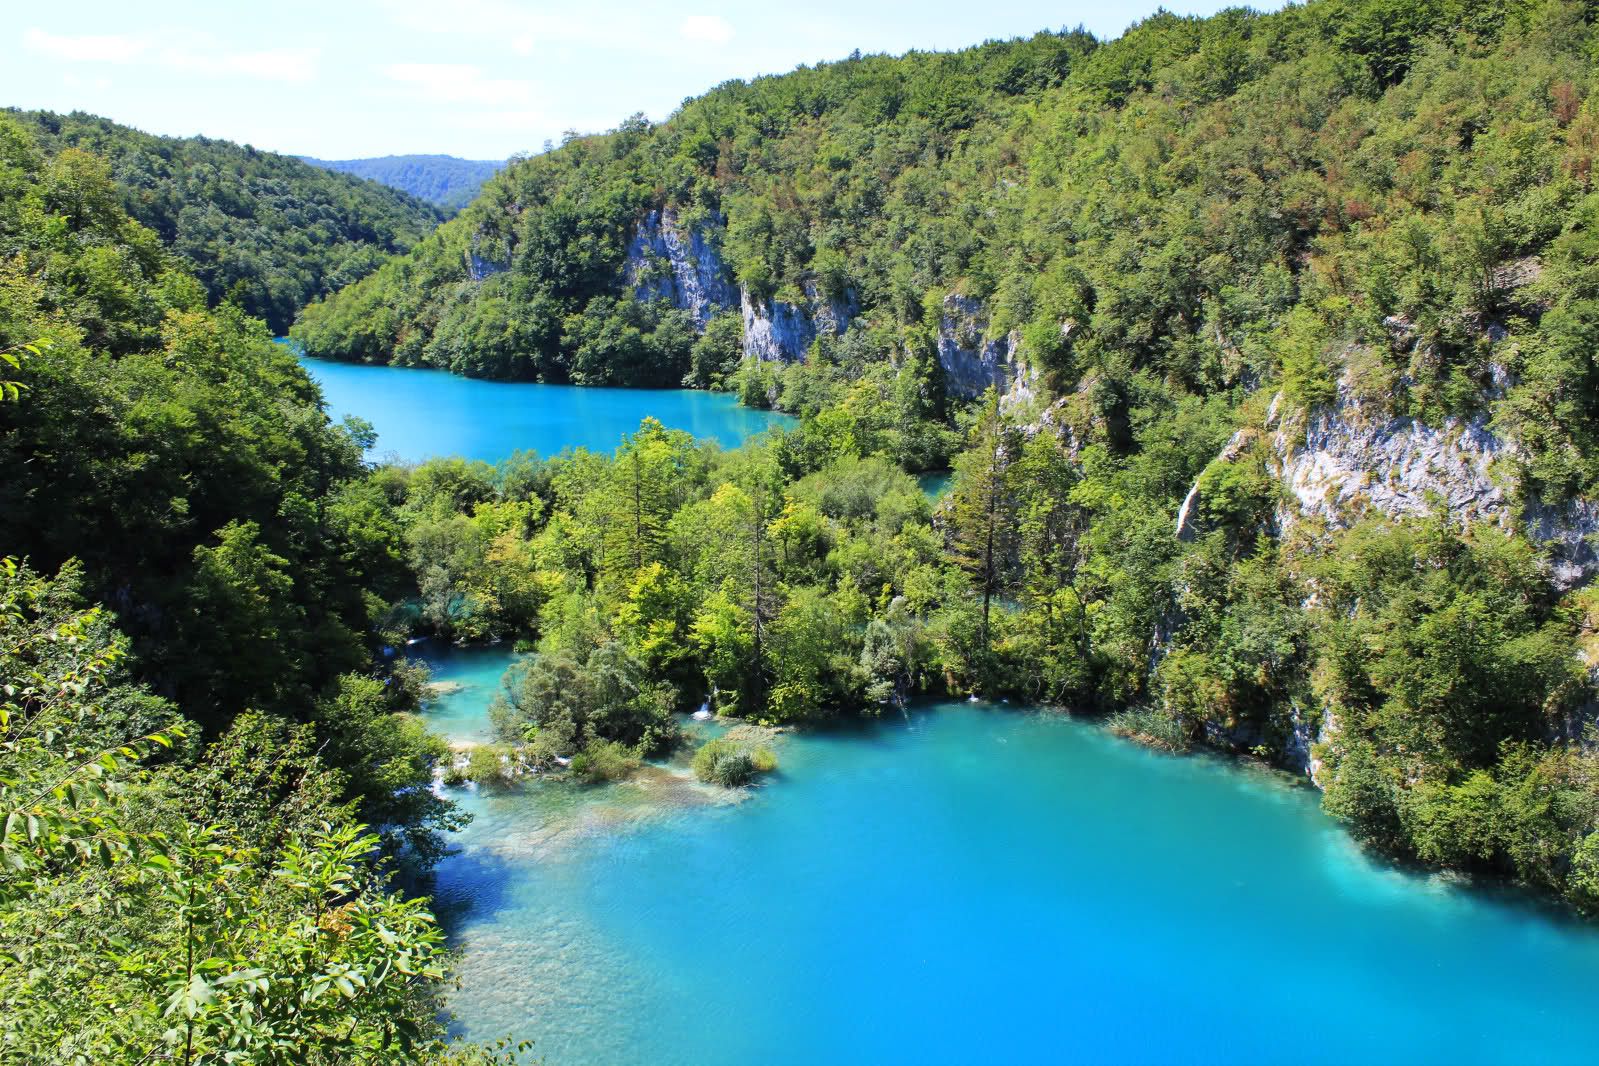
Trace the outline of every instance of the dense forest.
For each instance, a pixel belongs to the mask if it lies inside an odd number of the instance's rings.
[[[329,425],[313,385],[263,325],[230,303],[210,311],[204,286],[151,230],[129,217],[107,161],[75,148],[44,154],[23,122],[0,115],[0,350],[6,368],[0,446],[7,469],[0,512],[0,627],[0,996],[7,1017],[0,1062],[151,1062],[485,1061],[494,1053],[445,1043],[435,996],[445,973],[442,939],[424,901],[400,895],[390,875],[429,866],[460,816],[428,787],[445,749],[414,718],[426,674],[408,663],[373,667],[374,616],[404,571],[363,548],[361,434]]]
[[[627,299],[626,244],[649,209],[672,209],[684,230],[702,230],[749,298],[806,306],[806,289],[859,304],[857,321],[822,357],[842,369],[894,360],[911,347],[927,348],[951,292],[984,303],[988,337],[1019,333],[1030,364],[1065,395],[1087,381],[1128,394],[1141,376],[1155,376],[1178,393],[1238,405],[1245,393],[1277,378],[1308,399],[1336,375],[1339,346],[1397,348],[1391,325],[1401,323],[1407,342],[1369,375],[1401,378],[1396,408],[1429,417],[1478,405],[1491,379],[1484,324],[1512,332],[1504,350],[1521,352],[1520,385],[1496,414],[1527,447],[1538,478],[1567,493],[1594,479],[1593,412],[1571,397],[1590,395],[1562,331],[1582,329],[1578,289],[1593,144],[1589,12],[1583,4],[1327,1],[1264,16],[1233,10],[1205,20],[1160,14],[1104,46],[1081,34],[1048,34],[951,53],[863,57],[713,89],[658,126],[635,119],[608,136],[582,137],[502,171],[466,212],[364,282],[306,310],[294,334],[309,352],[326,357],[441,366],[479,376],[646,385],[729,376],[730,322],[701,347],[673,307]]]
[[[393,254],[408,250],[437,225],[443,215],[429,203],[378,184],[334,173],[290,157],[207,137],[161,138],[92,115],[12,111],[14,118],[31,128],[37,149],[52,158],[71,148],[94,156],[110,173],[127,213],[154,233],[202,284],[213,307],[225,300],[266,321],[277,336],[284,334],[303,305],[364,277]]]
[[[305,161],[319,167],[378,182],[434,204],[452,215],[475,199],[484,183],[505,165],[502,161],[467,160],[452,156],[423,154],[333,161],[304,157]]]
[[[862,57],[713,89],[658,126],[639,120],[508,167],[463,214],[362,282],[305,310],[293,333],[314,355],[448,367],[460,373],[590,383],[714,385],[805,415],[805,428],[768,446],[771,474],[673,487],[632,556],[678,590],[676,691],[774,721],[874,709],[869,692],[972,691],[1105,709],[1124,733],[1168,747],[1214,744],[1313,769],[1331,809],[1368,842],[1413,860],[1511,874],[1593,906],[1599,800],[1588,746],[1587,592],[1551,577],[1558,565],[1527,516],[1576,513],[1595,488],[1595,303],[1590,230],[1596,133],[1593,12],[1581,3],[1320,2],[1267,15],[1234,10],[1203,20],[1160,13],[1109,44],[1064,32],[944,54]],[[1370,504],[1392,486],[1371,484],[1337,515],[1303,512],[1285,482],[1286,457],[1326,425],[1407,427],[1442,442],[1486,434],[1497,510],[1450,509],[1451,473],[1425,474],[1402,508]],[[580,519],[599,474],[541,495],[515,542],[559,539],[561,565],[524,564],[581,581],[578,618],[621,641],[623,603],[644,567],[607,577],[612,518]],[[882,460],[907,471],[956,465],[954,500],[935,514],[828,510],[802,487],[845,478],[834,465]],[[667,215],[741,291],[742,309],[666,299],[628,261],[655,213]],[[570,634],[572,602],[538,582],[518,595],[483,592],[484,616],[539,640],[554,662],[600,639]],[[1006,340],[1032,387],[965,408],[946,353]],[[800,358],[750,359],[751,309],[845,310],[847,329],[818,329]],[[723,525],[750,529],[741,577],[700,569],[702,534],[674,539],[673,524],[709,520],[719,500]],[[770,529],[791,507],[816,540],[768,576],[761,552],[796,551]],[[518,551],[464,525],[501,560],[480,574],[490,590]],[[827,654],[794,657],[777,634],[804,632]],[[894,639],[903,674],[862,672]],[[745,643],[725,656],[707,636],[720,624]],[[474,574],[471,550],[431,576]],[[486,499],[451,521],[490,522]]]
[[[438,1011],[448,961],[426,898],[407,894],[463,817],[431,784],[466,773],[489,787],[532,771],[615,778],[679,744],[679,715],[702,704],[756,724],[802,724],[885,712],[924,695],[1005,697],[1103,715],[1117,732],[1169,749],[1214,745],[1315,775],[1328,809],[1368,845],[1409,861],[1510,878],[1599,912],[1599,756],[1593,745],[1593,593],[1537,532],[1594,496],[1599,303],[1591,231],[1599,131],[1593,11],[1582,3],[1321,0],[1270,15],[1155,16],[1109,44],[1068,32],[943,54],[867,56],[712,90],[657,127],[641,120],[510,165],[456,218],[424,237],[434,213],[368,184],[223,142],[159,140],[79,116],[0,116],[0,902],[0,1061],[487,1062],[512,1052],[450,1043]],[[316,388],[273,332],[302,302],[354,282],[302,312],[293,335],[313,353],[529,379],[715,386],[800,414],[799,425],[728,452],[647,420],[614,452],[372,466],[370,426],[330,423]],[[1376,476],[1344,514],[1309,513],[1286,480],[1286,458],[1341,419],[1454,441],[1493,437],[1495,510],[1450,509],[1444,469],[1403,509],[1375,505],[1398,490]],[[743,309],[650,299],[626,260],[648,218],[666,213],[717,257],[748,305],[849,309],[847,328],[819,331],[800,359],[750,358]],[[427,672],[386,650],[419,633],[525,648],[492,713],[498,740],[461,768],[417,716]],[[960,389],[949,354],[1007,338],[1029,389]],[[694,759],[706,780],[737,786],[772,768],[772,753],[734,733]],[[910,473],[949,467],[950,494],[931,501]]]

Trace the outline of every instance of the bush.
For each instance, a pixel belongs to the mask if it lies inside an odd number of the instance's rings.
[[[1400,822],[1397,771],[1385,766],[1369,744],[1357,742],[1349,746],[1337,760],[1323,797],[1323,806],[1327,813],[1346,824],[1352,836],[1362,843],[1392,854],[1406,855],[1411,851],[1410,843]]]
[[[509,785],[515,777],[511,749],[503,745],[480,745],[469,750],[466,776],[483,787],[503,787]]]
[[[444,770],[442,777],[444,785],[456,788],[464,786],[471,779],[468,767],[451,759]]]
[[[584,751],[573,758],[571,766],[573,772],[591,781],[617,781],[625,779],[638,769],[641,761],[631,749],[615,741],[597,740],[590,743]]]
[[[760,773],[764,773],[776,768],[776,757],[770,750],[763,747],[752,750],[734,740],[725,737],[710,740],[695,753],[693,765],[696,777],[704,782],[728,788],[740,787],[748,784]]]
[[[1179,752],[1188,750],[1191,745],[1187,733],[1182,724],[1172,717],[1154,708],[1148,707],[1130,707],[1111,716],[1108,723],[1110,730],[1117,735],[1160,750]]]

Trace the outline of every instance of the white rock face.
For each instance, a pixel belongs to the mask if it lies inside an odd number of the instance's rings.
[[[1599,504],[1588,500],[1576,500],[1562,507],[1536,505],[1528,509],[1526,532],[1529,537],[1549,550],[1553,566],[1552,576],[1557,587],[1564,590],[1583,584],[1599,572],[1599,553],[1595,546],[1599,539]]]
[[[1509,498],[1492,477],[1492,464],[1504,454],[1507,446],[1487,429],[1485,414],[1466,421],[1450,418],[1438,429],[1408,417],[1367,421],[1361,417],[1358,405],[1342,402],[1310,415],[1301,444],[1293,440],[1290,430],[1278,429],[1273,438],[1279,461],[1278,474],[1298,505],[1283,516],[1285,527],[1299,517],[1318,517],[1336,529],[1369,512],[1395,517],[1429,513],[1439,501],[1456,520],[1487,521],[1509,528],[1513,523]]]
[[[937,339],[939,361],[944,370],[947,393],[958,399],[972,399],[992,387],[1001,393],[1003,406],[1007,409],[1031,401],[1038,392],[1037,374],[1022,357],[1020,335],[1016,330],[1000,338],[987,338],[989,320],[982,302],[970,297],[950,293],[945,299]]]
[[[744,325],[744,355],[764,361],[791,362],[802,360],[819,334],[842,336],[848,329],[860,311],[852,293],[848,293],[841,299],[827,299],[813,279],[802,283],[807,300],[803,306],[779,300],[760,300],[741,287],[740,302]]]
[[[1439,506],[1456,521],[1487,522],[1509,531],[1517,529],[1550,551],[1553,582],[1563,590],[1585,582],[1599,572],[1599,558],[1591,538],[1599,531],[1599,506],[1585,499],[1557,507],[1535,504],[1524,509],[1494,477],[1494,462],[1516,455],[1515,446],[1489,430],[1486,413],[1467,419],[1448,419],[1437,429],[1409,417],[1386,418],[1369,415],[1341,383],[1338,401],[1308,417],[1302,442],[1291,428],[1279,426],[1273,435],[1275,473],[1292,495],[1292,504],[1278,509],[1278,527],[1285,532],[1298,520],[1315,517],[1337,530],[1370,513],[1394,517],[1429,513]],[[1271,418],[1281,404],[1274,401]]]
[[[470,279],[475,282],[481,282],[491,275],[503,272],[509,268],[505,265],[488,260],[474,253],[468,256],[468,271]]]
[[[738,304],[738,295],[729,270],[703,229],[695,229],[685,236],[674,212],[669,209],[663,212],[650,211],[638,226],[627,250],[624,272],[638,299],[661,299],[692,314],[699,329],[703,330],[713,316]]]
[[[1200,501],[1200,484],[1197,478],[1180,506],[1177,518],[1175,532],[1179,541],[1188,542],[1193,540],[1199,533],[1199,518],[1197,508]],[[1257,435],[1251,429],[1240,429],[1234,433],[1217,457],[1217,461],[1227,463],[1236,461]]]

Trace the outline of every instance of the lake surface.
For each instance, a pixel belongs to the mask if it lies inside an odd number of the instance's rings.
[[[517,450],[530,450],[549,457],[571,446],[609,453],[649,415],[666,425],[733,448],[749,437],[773,427],[794,424],[790,416],[740,407],[733,395],[692,390],[637,390],[487,381],[462,377],[441,370],[353,364],[301,357],[302,364],[322,389],[330,415],[337,421],[352,413],[370,421],[379,433],[373,457],[395,456],[408,463],[451,454],[494,463]]]
[[[917,480],[924,493],[932,500],[936,501],[942,498],[949,490],[953,482],[954,473],[950,471],[925,472],[917,476]]]
[[[471,1038],[529,1037],[550,1064],[1027,1063],[1565,1063],[1599,1058],[1599,935],[1517,903],[1369,862],[1319,809],[1315,793],[1222,759],[1165,757],[1111,737],[1095,724],[1011,707],[949,703],[862,728],[785,737],[776,776],[738,802],[691,781],[681,760],[630,784],[589,789],[547,784],[505,794],[455,793],[477,817],[438,872],[438,903],[463,958],[450,1006]],[[474,740],[508,651],[436,653],[436,679],[468,683],[432,712],[441,730]]]

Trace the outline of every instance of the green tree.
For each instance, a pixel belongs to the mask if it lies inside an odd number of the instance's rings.
[[[991,602],[1003,588],[1010,567],[1015,529],[1011,468],[1017,457],[1019,439],[1001,417],[998,394],[990,390],[981,403],[978,420],[971,429],[968,450],[957,459],[955,484],[951,492],[954,550],[981,598],[981,643],[985,650],[991,646]]]

